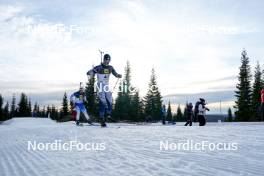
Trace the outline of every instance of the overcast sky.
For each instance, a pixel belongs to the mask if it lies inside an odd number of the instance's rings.
[[[264,35],[263,17],[264,2],[260,0],[245,1],[229,0],[196,0],[162,1],[158,0],[134,1],[117,0],[101,1],[44,1],[22,0],[18,1],[6,0],[0,0],[0,92],[8,101],[14,92],[17,96],[23,91],[29,95],[33,101],[37,101],[42,105],[54,104],[59,105],[65,90],[69,94],[77,89],[80,81],[87,81],[86,73],[92,66],[100,63],[99,48],[112,56],[112,64],[119,73],[123,74],[126,61],[130,61],[132,69],[132,82],[134,86],[138,87],[142,96],[144,95],[150,78],[151,68],[155,68],[159,86],[165,102],[171,101],[175,105],[189,101],[194,103],[199,97],[203,96],[214,110],[213,112],[219,112],[219,101],[223,101],[223,107],[232,106],[234,99],[234,93],[242,49],[246,48],[253,69],[258,60],[262,66],[264,62],[264,51],[263,47]],[[116,78],[112,77],[111,84],[115,84]]]

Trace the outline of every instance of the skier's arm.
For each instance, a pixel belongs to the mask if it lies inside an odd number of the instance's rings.
[[[84,94],[83,101],[83,102],[87,102],[86,94],[85,96]]]
[[[95,67],[87,72],[88,77],[89,76],[92,76],[98,72],[98,66]]]
[[[113,67],[112,69],[112,73],[115,77],[120,78],[122,78],[122,75],[117,73]]]
[[[73,93],[70,97],[70,101],[74,104],[75,104],[75,98],[76,98],[74,94]]]

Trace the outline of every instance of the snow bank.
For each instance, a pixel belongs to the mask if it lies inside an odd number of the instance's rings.
[[[36,125],[34,126],[38,125],[36,126],[43,125],[54,124],[54,121],[50,120],[52,119],[46,118],[37,118],[33,117],[35,118],[29,117],[15,117],[11,119],[3,122],[2,125],[6,125],[19,126],[29,126]]]

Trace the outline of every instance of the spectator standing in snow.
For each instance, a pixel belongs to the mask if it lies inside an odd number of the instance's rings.
[[[211,111],[204,105],[206,105],[205,100],[202,98],[200,98],[200,103],[198,107],[198,116],[197,116],[198,118],[199,126],[205,126],[206,122],[205,116],[206,112],[207,111]]]
[[[192,126],[193,111],[193,107],[192,103],[189,103],[187,107],[187,113],[186,122],[185,126],[189,126],[188,125]]]
[[[162,124],[165,125],[166,123],[166,114],[167,116],[166,110],[166,106],[164,105],[163,104],[161,112],[162,118]]]

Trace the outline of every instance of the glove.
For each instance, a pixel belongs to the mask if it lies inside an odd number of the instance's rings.
[[[119,74],[118,73],[117,78],[122,78],[122,76],[123,75]]]
[[[87,72],[88,79],[89,78],[90,78],[94,76],[94,72],[91,70]]]

